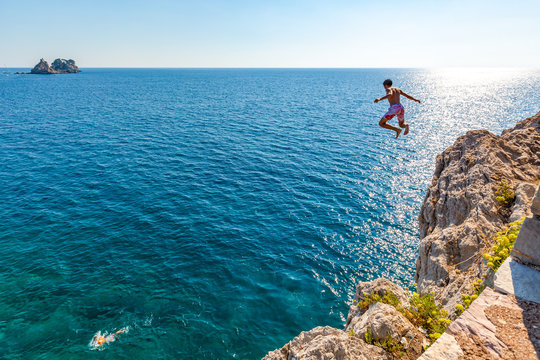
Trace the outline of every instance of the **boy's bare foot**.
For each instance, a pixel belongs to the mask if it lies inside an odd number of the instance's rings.
[[[402,129],[398,129],[397,131],[396,129],[396,135],[395,139],[397,139],[401,133],[402,131]]]
[[[407,135],[409,132],[409,127],[408,123],[405,127],[404,135]]]

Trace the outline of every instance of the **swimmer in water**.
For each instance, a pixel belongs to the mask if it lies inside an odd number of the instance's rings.
[[[119,337],[120,334],[128,332],[127,331],[127,329],[123,328],[125,329],[121,329],[114,333],[109,335],[102,335],[100,331],[92,338],[91,345],[94,348],[102,347],[103,345],[116,341]]]

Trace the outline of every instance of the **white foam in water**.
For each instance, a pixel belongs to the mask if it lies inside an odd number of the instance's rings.
[[[144,326],[151,326],[152,324],[153,318],[153,314],[149,314],[151,315],[147,317],[143,323]]]

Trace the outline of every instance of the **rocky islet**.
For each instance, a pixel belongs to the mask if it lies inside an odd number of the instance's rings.
[[[35,65],[33,69],[29,72],[15,73],[18,74],[35,74],[42,75],[59,74],[78,73],[82,71],[76,65],[74,60],[70,59],[69,60],[57,58],[50,66],[45,59],[41,58],[38,64]]]

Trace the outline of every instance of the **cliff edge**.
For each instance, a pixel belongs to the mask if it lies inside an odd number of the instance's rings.
[[[432,182],[427,191],[419,216],[419,223],[421,239],[415,277],[420,293],[434,292],[436,298],[453,319],[457,314],[456,309],[462,294],[472,293],[473,289],[472,283],[479,278],[490,278],[493,274],[483,260],[482,256],[493,244],[493,236],[509,223],[530,214],[529,208],[536,186],[540,180],[540,113],[518,123],[513,129],[505,130],[499,137],[485,130],[468,132],[437,157],[435,171]],[[508,207],[501,206],[494,195],[502,179],[505,179],[514,190],[516,195],[515,202]]]
[[[319,327],[302,333],[284,346],[267,354],[263,360],[322,359],[417,359],[430,343],[439,338],[451,321],[460,315],[455,305],[461,304],[461,294],[472,295],[477,291],[478,278],[488,285],[493,283],[494,272],[482,255],[489,251],[495,242],[494,235],[506,227],[509,223],[531,214],[530,207],[536,188],[540,182],[540,112],[534,116],[517,123],[516,127],[503,131],[500,137],[484,130],[468,132],[437,157],[435,173],[426,194],[419,217],[421,239],[415,275],[419,293],[413,296],[388,280],[380,279],[359,284],[345,324],[345,331],[328,327]],[[494,196],[502,181],[506,182],[516,196],[503,205]],[[445,333],[440,339],[442,352],[449,347],[441,344],[448,339]],[[450,358],[459,358],[458,354],[450,354]],[[489,287],[484,296],[490,296]]]

